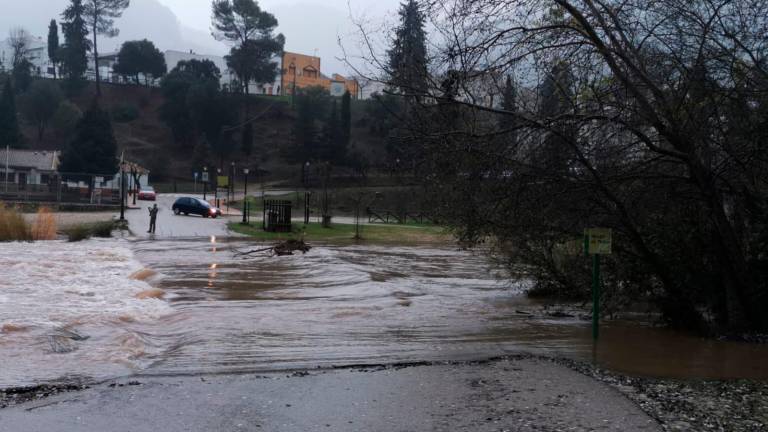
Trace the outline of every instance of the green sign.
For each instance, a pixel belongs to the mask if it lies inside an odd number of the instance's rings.
[[[597,228],[585,229],[585,245],[587,254],[592,255],[612,255],[612,229]]]
[[[229,177],[227,176],[218,176],[217,181],[217,186],[221,188],[228,187],[229,185]]]

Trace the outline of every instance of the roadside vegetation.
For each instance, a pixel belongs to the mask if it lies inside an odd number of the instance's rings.
[[[100,238],[111,238],[114,230],[121,228],[115,221],[105,221],[103,222],[99,222],[84,224],[74,225],[63,230],[64,235],[66,236],[69,242],[78,242],[86,240],[93,237]]]
[[[768,3],[740,0],[714,5],[706,1],[604,2],[493,0],[480,3],[468,0],[412,0],[403,4],[391,51],[377,60],[396,99],[391,106],[389,133],[430,192],[431,206],[467,245],[492,242],[496,257],[507,264],[513,277],[534,279],[538,291],[573,298],[590,298],[591,264],[581,249],[585,228],[607,228],[613,231],[613,254],[603,259],[603,304],[617,310],[639,303],[651,304],[669,325],[708,334],[742,335],[768,331],[768,166],[766,114],[768,110],[768,71],[764,59],[768,53],[768,36],[763,29]],[[426,42],[426,21],[441,34],[453,35],[431,49]]]
[[[15,209],[9,207],[2,203],[0,203],[0,241],[4,242],[17,241],[32,241],[32,233],[30,227],[21,214]]]

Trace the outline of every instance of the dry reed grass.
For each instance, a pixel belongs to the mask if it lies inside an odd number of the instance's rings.
[[[4,203],[0,203],[0,242],[19,241],[32,241],[32,230],[21,214],[15,208],[7,207]]]
[[[32,237],[34,241],[55,240],[57,237],[57,231],[58,227],[55,215],[48,208],[42,207],[38,210],[36,219],[32,226]]]

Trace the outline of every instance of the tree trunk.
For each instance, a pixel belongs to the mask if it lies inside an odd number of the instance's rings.
[[[96,27],[95,22],[92,28],[93,34],[93,43],[94,59],[95,71],[96,83],[97,97],[102,95],[101,94],[100,78],[99,61],[97,42],[97,31]]]
[[[741,331],[755,324],[748,307],[748,293],[751,286],[747,261],[740,243],[734,229],[725,212],[724,201],[720,192],[714,182],[713,174],[692,154],[689,164],[689,168],[693,179],[701,191],[715,227],[715,235],[717,243],[716,255],[723,273],[724,296],[726,307],[725,312],[726,316],[724,321],[729,331]]]

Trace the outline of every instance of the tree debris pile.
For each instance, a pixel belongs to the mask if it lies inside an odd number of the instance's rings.
[[[302,240],[297,240],[291,239],[272,246],[244,252],[240,252],[235,255],[239,257],[251,256],[263,253],[270,257],[275,256],[285,256],[294,255],[295,252],[300,252],[304,255],[313,248]]]

